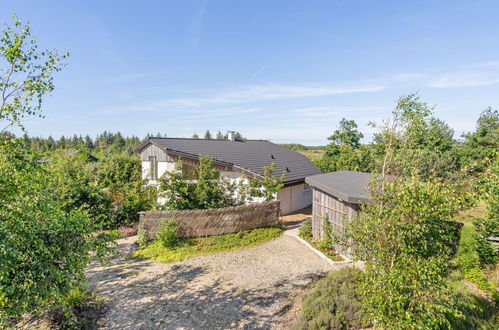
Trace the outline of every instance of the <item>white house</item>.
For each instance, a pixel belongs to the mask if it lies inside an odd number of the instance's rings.
[[[233,134],[229,134],[229,140],[177,138],[151,138],[139,145],[135,151],[141,157],[143,177],[149,180],[149,184],[158,185],[158,180],[165,172],[174,170],[175,165],[178,160],[182,160],[183,166],[182,170],[184,177],[194,179],[195,169],[198,164],[198,159],[200,155],[212,158],[216,169],[225,177],[235,180],[241,178],[243,173],[248,178],[263,179],[264,167],[275,163],[274,176],[279,177],[283,174],[285,175],[284,186],[277,194],[277,198],[280,202],[282,214],[287,214],[312,205],[312,190],[305,182],[305,177],[322,173],[310,160],[304,156],[289,149],[264,140],[235,140]]]

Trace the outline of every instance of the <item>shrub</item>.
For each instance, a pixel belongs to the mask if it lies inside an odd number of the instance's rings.
[[[84,270],[90,257],[89,252],[97,249],[99,255],[103,253],[106,241],[103,236],[93,237],[92,232],[98,229],[86,212],[77,210],[66,212],[59,203],[50,187],[52,177],[40,166],[35,163],[34,158],[19,141],[0,137],[0,308],[0,328],[10,319],[21,315],[29,311],[34,312],[38,310],[52,307],[63,302],[66,295],[85,279]]]
[[[263,168],[264,172],[264,177],[262,181],[255,180],[251,180],[248,185],[246,178],[242,177],[237,184],[223,177],[214,167],[212,158],[199,156],[199,164],[195,171],[196,181],[186,179],[182,173],[182,162],[177,163],[174,171],[168,172],[160,180],[160,195],[165,199],[165,203],[159,207],[160,209],[175,210],[198,209],[206,209],[219,208],[242,205],[250,201],[255,197],[263,198],[268,201],[275,199],[276,194],[283,186],[284,175],[278,178],[273,176],[275,165],[274,163]]]
[[[128,226],[137,223],[139,219],[138,212],[152,209],[155,204],[157,190],[153,187],[148,187],[142,179],[141,166],[140,159],[135,155],[123,154],[106,155],[97,165],[96,172],[96,177],[100,188],[108,193],[112,198],[112,208],[107,220],[107,224],[109,228],[117,228],[120,226]]]
[[[170,218],[162,223],[159,228],[157,235],[157,239],[161,242],[164,247],[168,248],[172,248],[176,246],[178,242],[177,236],[179,230],[179,226],[174,218]]]
[[[137,242],[139,246],[139,248],[144,248],[147,244],[148,240],[147,239],[147,234],[145,230],[143,229],[138,229],[138,238]]]
[[[453,254],[457,225],[445,223],[453,214],[456,208],[454,192],[449,186],[430,179],[422,183],[416,176],[402,180],[385,181],[379,188],[374,181],[371,188],[372,203],[364,207],[358,218],[350,223],[347,229],[348,237],[353,240],[356,259],[365,261],[365,272],[360,275],[357,288],[367,320],[381,327],[403,328],[407,327],[436,328],[449,326],[449,315],[460,315],[457,302],[451,291],[447,288],[444,280],[449,264],[449,259]]]
[[[305,221],[302,224],[299,229],[299,237],[300,237],[307,240],[308,239],[312,238],[312,223],[310,218]]]
[[[499,157],[496,157],[495,161],[491,165],[487,171],[486,175],[481,179],[482,189],[487,200],[487,216],[474,222],[475,230],[476,249],[482,265],[498,263],[499,258],[499,254],[496,247],[492,242],[487,239],[490,237],[499,237]]]
[[[294,327],[296,329],[342,329],[361,328],[361,321],[363,317],[359,306],[354,288],[359,271],[353,268],[348,267],[330,273],[324,278],[320,280],[315,284],[310,293],[304,297],[301,317]]]

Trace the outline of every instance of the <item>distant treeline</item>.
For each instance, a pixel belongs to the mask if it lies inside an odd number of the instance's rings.
[[[37,152],[48,152],[60,149],[86,149],[91,152],[106,152],[119,153],[123,152],[132,153],[135,147],[140,144],[143,139],[135,136],[125,137],[119,132],[114,133],[106,131],[94,138],[92,138],[88,135],[84,136],[79,135],[75,135],[71,137],[62,136],[57,139],[50,136],[48,138],[40,137],[31,137],[26,134],[23,136],[24,144]],[[144,139],[149,138],[151,135],[147,135]]]
[[[25,145],[31,148],[33,151],[42,153],[54,151],[60,149],[86,149],[91,152],[96,153],[127,153],[132,154],[135,148],[142,142],[153,137],[167,137],[167,135],[159,133],[153,134],[148,133],[145,137],[141,138],[134,135],[128,137],[119,132],[114,133],[107,130],[93,138],[88,135],[84,136],[80,135],[66,136],[62,136],[59,138],[54,138],[50,135],[48,138],[40,137],[32,137],[25,134],[23,138]],[[228,136],[218,131],[215,138],[221,140],[227,140]],[[235,136],[236,140],[246,140],[239,132],[235,132]],[[205,139],[212,139],[214,138],[208,130],[203,137]],[[195,133],[191,138],[200,138]]]

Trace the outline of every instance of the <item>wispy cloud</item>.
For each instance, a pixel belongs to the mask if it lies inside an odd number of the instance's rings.
[[[324,107],[311,107],[295,109],[294,108],[293,112],[298,115],[310,117],[311,116],[315,117],[330,116],[337,116],[341,115],[347,117],[348,117],[348,114],[353,114],[361,112],[366,113],[374,111],[381,111],[387,108],[380,106],[326,106]]]
[[[211,92],[212,96],[199,96],[184,98],[175,98],[158,101],[143,105],[130,107],[129,110],[144,111],[161,111],[167,109],[190,108],[218,105],[245,104],[272,100],[301,98],[369,92],[373,92],[383,90],[386,86],[373,84],[363,84],[340,86],[315,86],[293,85],[260,84],[262,85],[248,85],[223,89],[217,92]]]
[[[499,83],[499,72],[468,72],[464,71],[462,72],[456,72],[442,75],[428,82],[428,87],[439,88],[449,88],[472,87],[485,86],[497,84]]]
[[[203,30],[204,19],[207,11],[208,5],[208,0],[202,0],[202,1],[195,15],[191,25],[190,34],[190,44],[196,51],[199,47]]]
[[[427,80],[426,87],[435,88],[457,88],[474,87],[494,85],[499,83],[499,61],[489,61],[485,62],[475,63],[463,66],[452,71],[434,75]]]

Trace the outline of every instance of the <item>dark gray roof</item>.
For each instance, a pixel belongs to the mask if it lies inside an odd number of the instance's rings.
[[[350,171],[337,171],[335,172],[311,176],[306,178],[305,182],[316,188],[336,197],[341,200],[349,203],[362,204],[367,202],[370,198],[367,188],[371,175],[370,173]]]
[[[301,154],[293,151],[289,149],[264,140],[252,140],[238,141],[203,139],[173,138],[151,138],[135,149],[137,153],[150,143],[154,144],[168,153],[175,154],[188,158],[196,159],[200,154],[214,159],[216,165],[231,167],[237,167],[252,173],[263,176],[264,172],[263,167],[275,163],[274,177],[278,177],[284,173],[285,175],[284,183],[287,185],[304,182],[305,177],[321,173],[320,171],[311,161]]]

